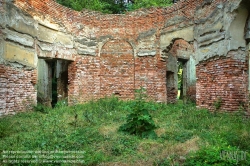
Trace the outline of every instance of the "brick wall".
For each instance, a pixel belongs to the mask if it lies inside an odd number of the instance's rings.
[[[77,59],[69,65],[69,87],[68,85],[70,103],[75,102],[82,102],[102,97],[115,95],[122,99],[134,99],[134,90],[142,87],[146,88],[150,98],[157,101],[166,102],[166,64],[160,61],[160,57],[134,57],[134,51],[132,46],[127,41],[119,40],[110,40],[102,48],[100,56],[77,56]]]
[[[108,15],[86,10],[78,12],[69,9],[58,4],[53,0],[17,0],[12,3],[18,8],[14,13],[22,12],[22,15],[30,19],[34,18],[36,24],[45,34],[48,31],[47,35],[57,33],[57,38],[66,39],[62,42],[57,39],[55,43],[53,38],[49,39],[50,43],[36,32],[36,36],[30,34],[36,41],[32,47],[36,48],[34,54],[44,58],[55,58],[54,53],[60,50],[58,58],[75,60],[69,64],[68,71],[68,94],[69,102],[82,102],[114,94],[123,99],[130,99],[134,98],[134,90],[142,87],[146,87],[149,97],[157,101],[166,102],[168,93],[174,93],[170,96],[171,100],[175,100],[176,90],[167,92],[167,81],[166,74],[169,67],[166,61],[162,59],[162,51],[170,45],[162,45],[160,38],[165,35],[166,38],[173,37],[167,43],[183,38],[173,32],[194,27],[194,38],[187,41],[179,40],[171,46],[170,53],[179,58],[188,59],[187,52],[197,51],[194,60],[197,65],[197,92],[194,85],[190,83],[187,89],[187,95],[194,100],[196,92],[197,94],[197,105],[214,110],[213,104],[220,96],[222,99],[222,109],[231,111],[236,109],[247,100],[247,63],[241,60],[245,58],[237,59],[237,54],[244,54],[240,51],[233,51],[227,50],[219,55],[214,50],[219,42],[224,47],[227,40],[224,35],[227,27],[230,23],[225,24],[221,18],[224,14],[225,8],[229,8],[237,4],[236,0],[227,1],[223,0],[206,1],[202,0],[182,0],[170,7],[164,8],[158,8],[142,9],[122,15]],[[29,96],[34,100],[36,95],[34,79],[36,74],[33,70],[20,69],[7,66],[1,65],[1,90],[4,100],[0,100],[3,104],[1,110],[7,111],[22,110],[21,101],[27,101],[26,97]],[[12,94],[9,89],[19,87],[19,91]],[[0,0],[0,11],[4,10],[2,0]],[[233,15],[231,12],[227,18],[230,20]],[[193,42],[195,42],[196,49],[193,51]],[[214,33],[219,35],[213,37]],[[3,36],[0,40],[5,40]],[[57,27],[54,29],[49,26]],[[68,55],[73,57],[66,58]]]
[[[84,42],[94,46],[94,54],[91,56],[85,53],[85,55],[78,55],[74,62],[69,65],[69,79],[68,94],[71,103],[73,100],[84,101],[114,94],[119,96],[120,98],[129,99],[134,97],[133,91],[142,86],[146,88],[150,97],[157,101],[166,102],[166,63],[160,60],[159,39],[161,31],[172,31],[179,28],[191,25],[194,12],[196,5],[202,1],[182,1],[167,8],[153,8],[145,10],[144,9],[123,15],[104,15],[97,12],[85,11],[79,12],[73,11],[50,0],[41,1],[37,0],[17,0],[15,5],[32,16],[49,19],[52,23],[63,25],[69,33],[73,33],[75,40]],[[106,50],[109,45],[104,45],[101,50],[96,46],[107,41],[129,41],[131,48],[126,48],[126,43],[117,44],[117,48],[108,48],[111,50]],[[174,22],[169,25],[167,23],[169,19],[173,18],[178,15],[187,18],[183,21],[179,22]],[[147,55],[141,57],[137,56],[139,52],[152,51],[156,53],[153,55]],[[149,32],[154,32],[153,36],[148,36]],[[122,53],[123,48],[127,51]]]
[[[18,69],[11,67],[10,66],[0,65],[0,115],[3,115],[12,114],[18,111],[23,111],[28,110],[30,109],[32,105],[36,103],[36,89],[33,87],[36,83],[37,76],[36,75],[36,70],[30,70]]]
[[[176,16],[182,16],[186,18],[185,20],[177,23],[183,25],[192,23],[196,7],[204,0],[182,0],[175,4],[170,7],[164,8],[157,8],[143,9],[133,12],[128,13],[123,15],[117,14],[102,14],[98,12],[84,10],[80,12],[74,11],[59,4],[52,0],[17,0],[13,3],[19,8],[33,16],[37,16],[43,18],[45,17],[53,22],[58,23],[62,23],[66,27],[68,31],[73,32],[78,35],[84,33],[80,27],[82,25],[90,27],[95,29],[95,35],[100,36],[110,34],[112,34],[114,28],[120,30],[114,32],[122,38],[132,38],[137,37],[138,33],[154,28],[162,28],[167,22],[167,20],[172,18]],[[178,27],[175,22],[169,26],[163,27],[169,30],[173,30]]]
[[[97,98],[99,97],[100,89],[100,83],[99,85],[100,80],[99,76],[100,66],[100,60],[98,57],[84,56],[86,57],[78,56],[77,55],[76,61],[73,62],[69,64],[68,72],[69,76],[69,82],[68,91],[69,99],[69,103],[86,101]]]
[[[211,110],[215,110],[214,103],[221,99],[222,100],[220,110],[231,111],[239,110],[240,106],[245,107],[247,102],[248,94],[247,87],[248,85],[247,62],[233,58],[234,55],[243,54],[238,51],[230,51],[227,57],[215,57],[197,65],[197,81],[196,85],[197,93],[196,100],[199,107],[207,108]]]
[[[166,102],[166,93],[167,95],[166,88],[166,64],[163,62],[161,62],[159,57],[152,57],[148,56],[150,57],[136,57],[135,62],[135,89],[140,89],[138,88],[143,87],[147,89],[147,92],[150,98],[155,100],[156,101]]]
[[[195,19],[196,25],[194,29],[194,34],[196,41],[196,49],[195,51],[197,64],[196,69],[197,80],[196,87],[196,96],[197,106],[210,109],[211,110],[215,110],[216,108],[214,104],[221,100],[220,106],[219,110],[230,111],[237,111],[242,107],[246,109],[246,107],[248,100],[248,76],[249,78],[248,69],[248,55],[246,45],[246,41],[244,41],[243,34],[245,27],[244,19],[248,18],[246,10],[249,10],[249,6],[240,3],[244,1],[234,0],[216,0],[214,1],[206,1],[196,9],[196,14]]]
[[[107,42],[102,48],[100,58],[100,96],[104,97],[105,96],[116,95],[124,99],[132,99],[134,98],[133,91],[134,93],[135,83],[135,71],[134,56],[134,52],[132,47],[128,42],[119,40],[114,40]]]

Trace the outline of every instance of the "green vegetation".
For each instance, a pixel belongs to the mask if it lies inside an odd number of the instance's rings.
[[[220,97],[219,96],[213,104],[215,108],[216,112],[217,111],[220,109],[222,102],[222,98]]]
[[[140,88],[142,89],[136,90],[136,98],[134,102],[126,108],[131,112],[127,117],[126,120],[127,122],[121,126],[119,130],[122,131],[126,132],[130,134],[134,134],[141,137],[142,138],[153,138],[157,137],[154,131],[157,127],[150,114],[149,111],[156,111],[156,106],[155,108],[153,103],[152,106],[150,103],[146,102],[147,97],[145,88]]]
[[[97,11],[104,12],[102,13],[116,14],[125,13],[123,12],[135,10],[141,8],[148,8],[153,6],[155,7],[164,6],[168,6],[172,4],[172,1],[170,0],[126,0],[128,1],[120,0],[55,0],[59,3],[67,7],[71,8],[75,10],[80,11],[83,9],[87,9]]]
[[[177,72],[178,80],[178,92],[179,90],[178,94],[179,93],[177,97],[179,99],[183,99],[183,62],[179,61],[177,61],[178,69],[178,74]]]
[[[62,103],[58,103],[53,109],[44,107],[40,105],[32,112],[25,112],[12,116],[8,116],[0,119],[0,152],[9,151],[84,151],[83,158],[85,163],[81,165],[159,165],[159,166],[172,165],[250,165],[250,158],[249,154],[250,146],[249,142],[250,138],[250,121],[238,114],[223,114],[218,112],[216,115],[205,110],[196,109],[195,105],[189,104],[183,106],[181,102],[175,105],[158,103],[143,100],[143,109],[139,108],[135,101],[123,101],[119,100],[115,97],[111,97],[88,102],[88,103],[71,106],[67,106]],[[139,135],[119,131],[119,127],[129,122],[127,117],[136,110],[142,110],[147,109],[147,114],[158,128],[153,130],[157,136],[148,138],[143,138]],[[0,166],[3,157],[2,153],[0,156]],[[66,163],[60,165],[72,165],[72,163]]]

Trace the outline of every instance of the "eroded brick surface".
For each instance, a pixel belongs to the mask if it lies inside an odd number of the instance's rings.
[[[163,102],[166,101],[166,77],[165,72],[166,64],[162,62],[156,57],[134,57],[134,52],[132,46],[128,42],[117,40],[106,42],[101,51],[100,57],[86,56],[84,57],[78,56],[77,60],[69,65],[69,97],[71,103],[75,101],[80,102],[86,101],[107,96],[115,95],[122,99],[134,99],[134,90],[142,87],[146,88],[149,97],[154,100]]]
[[[113,95],[119,96],[120,98],[129,99],[133,99],[134,97],[133,93],[135,88],[135,71],[134,56],[134,52],[132,46],[127,42],[119,40],[112,40],[114,41],[110,41],[103,46],[101,51],[100,64],[100,95],[103,97]]]
[[[12,67],[8,66],[0,65],[0,115],[3,115],[12,114],[18,111],[21,111],[30,110],[32,105],[36,103],[36,90],[34,86],[36,79],[36,72],[35,70],[29,71],[21,69],[16,69]]]
[[[59,82],[59,86],[62,90],[63,96],[68,96],[69,103],[82,102],[107,96],[116,95],[123,99],[134,99],[134,89],[146,88],[150,99],[161,102],[175,102],[177,93],[176,74],[173,78],[175,82],[172,87],[172,82],[168,81],[167,72],[176,73],[176,60],[181,59],[186,61],[187,83],[186,94],[189,99],[193,100],[197,99],[197,105],[214,110],[213,102],[222,97],[221,109],[231,111],[236,110],[247,102],[248,90],[248,76],[247,72],[248,68],[247,58],[249,49],[246,45],[249,40],[247,36],[250,32],[245,23],[249,17],[249,4],[240,0],[181,0],[170,7],[143,9],[121,15],[110,15],[84,10],[80,12],[71,10],[58,4],[53,0],[22,0],[10,1],[0,0],[0,57],[1,91],[0,109],[3,114],[25,109],[21,103],[27,103],[26,97],[31,97],[36,103],[36,92],[35,88],[37,84],[37,59],[44,59],[48,61],[61,59],[67,61],[68,67],[68,85],[65,85],[67,81]],[[243,34],[236,35],[238,31]],[[19,50],[14,52],[12,48]],[[29,52],[29,57],[25,55]],[[45,67],[47,62],[43,62]]]
[[[221,99],[220,109],[226,111],[232,111],[239,110],[241,106],[245,107],[247,103],[247,80],[248,76],[247,71],[247,63],[238,60],[231,57],[216,57],[205,62],[201,63],[197,67],[197,81],[196,85],[197,93],[196,99],[197,101],[197,105],[204,108],[208,108],[211,110],[215,110],[216,108],[214,104]],[[236,51],[228,53],[231,55],[240,54]]]

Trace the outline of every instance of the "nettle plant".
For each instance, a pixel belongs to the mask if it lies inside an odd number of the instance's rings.
[[[151,116],[149,111],[154,111],[158,108],[157,107],[156,105],[146,101],[147,98],[146,89],[141,87],[141,88],[135,91],[135,100],[130,103],[125,109],[129,111],[130,113],[126,118],[126,123],[121,126],[120,125],[119,131],[122,131],[130,134],[139,136],[143,138],[156,138],[157,136],[154,130],[157,128],[157,127]]]

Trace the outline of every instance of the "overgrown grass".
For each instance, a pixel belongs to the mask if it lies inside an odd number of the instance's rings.
[[[54,109],[46,108],[40,106],[35,111],[22,113],[12,116],[5,117],[0,119],[0,151],[85,151],[84,156],[85,163],[80,165],[200,165],[249,165],[250,161],[249,151],[250,149],[250,120],[236,114],[228,114],[218,113],[215,115],[205,110],[196,109],[195,105],[191,104],[183,105],[180,103],[173,105],[169,105],[151,102],[146,103],[154,110],[149,112],[158,128],[154,130],[158,137],[154,139],[144,139],[135,135],[129,135],[122,132],[118,132],[119,127],[126,122],[126,117],[130,112],[128,111],[134,101],[121,101],[114,97],[112,97],[73,106],[67,106],[59,103]],[[225,159],[220,153],[224,151],[229,152],[246,152],[246,158],[234,159],[229,157]],[[69,163],[59,164],[60,165],[73,165]],[[1,162],[4,157],[1,155]]]

